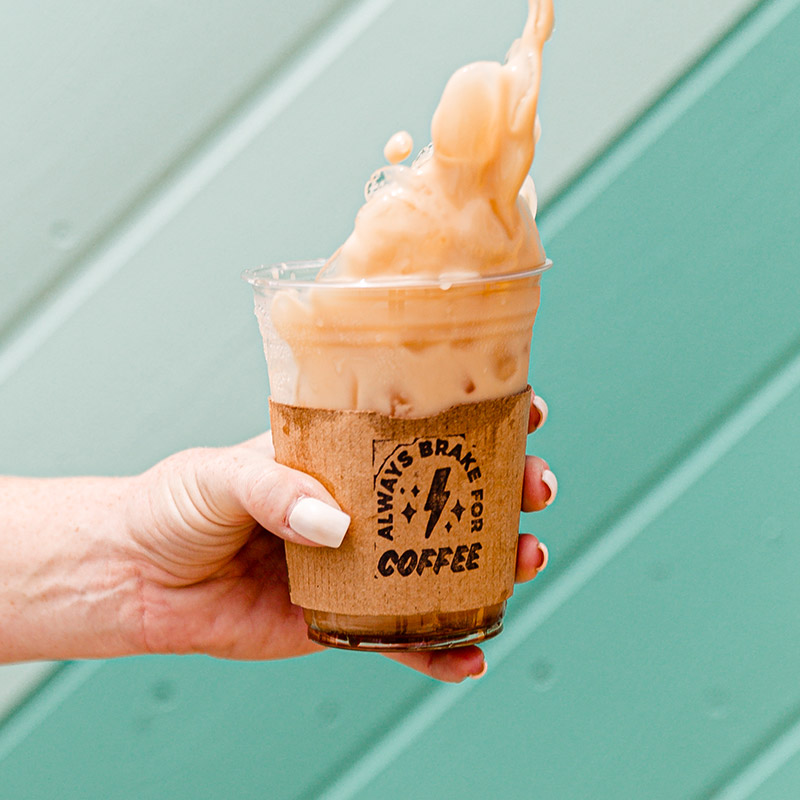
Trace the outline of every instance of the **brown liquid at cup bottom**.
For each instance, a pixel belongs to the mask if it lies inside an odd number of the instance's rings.
[[[415,651],[453,648],[481,642],[502,632],[506,602],[491,606],[459,612],[429,613],[404,616],[391,615],[383,616],[353,616],[304,608],[304,615],[310,639],[325,646],[343,649],[381,652],[386,651]]]

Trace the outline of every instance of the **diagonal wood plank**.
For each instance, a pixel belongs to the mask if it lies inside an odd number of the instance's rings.
[[[20,664],[4,665],[0,670],[0,721],[4,718],[6,713],[23,702],[36,686],[49,676],[54,668],[54,664],[46,663],[34,663],[32,664]]]
[[[654,102],[698,60],[756,3],[739,0],[723,3],[718,0],[679,1],[666,5],[639,2],[591,4],[556,3],[556,31],[545,52],[544,74],[554,79],[545,81],[540,102],[543,136],[538,147],[534,173],[542,202],[546,203],[650,105]]]
[[[794,566],[800,554],[800,541],[793,535],[800,508],[800,496],[791,490],[800,466],[800,430],[790,424],[800,411],[799,387],[646,529],[593,580],[535,630],[509,658],[495,662],[492,678],[476,686],[358,793],[332,793],[333,797],[402,797],[404,765],[413,762],[433,794],[483,796],[501,784],[509,797],[525,796],[615,798],[624,797],[685,798],[706,796],[705,787],[800,705],[800,634],[795,623],[800,594]],[[760,497],[754,503],[731,502],[731,498],[752,495],[752,475],[759,476]],[[463,769],[480,762],[480,770]],[[489,744],[503,740],[502,749]]]
[[[333,766],[355,743],[366,748],[375,731],[387,726],[421,690],[419,678],[377,656],[352,661],[348,654],[332,652],[299,660],[258,664],[235,663],[198,657],[129,659],[101,664],[75,664],[63,673],[63,686],[49,684],[43,697],[33,699],[29,711],[34,723],[15,717],[0,737],[0,783],[6,796],[19,800],[48,797],[56,786],[59,798],[101,798],[113,800],[179,797],[296,798],[310,779]],[[64,738],[78,718],[81,734]]]
[[[596,34],[602,20],[583,13],[572,17],[569,9],[559,37],[547,51],[554,64],[547,69],[560,75],[556,100],[548,100],[548,86],[544,85],[542,102],[549,122],[536,168],[540,195],[546,200],[646,106],[755,1],[683,0],[666,8],[620,3],[618,10],[601,12],[617,22],[598,43]],[[7,304],[15,309],[9,321],[11,341],[0,354],[0,384],[83,300],[158,227],[169,222],[189,193],[198,191],[210,174],[224,166],[233,149],[245,146],[254,126],[263,125],[274,99],[268,90],[254,93],[199,151],[196,147],[177,159],[177,168],[162,168],[163,180],[124,215],[125,219],[101,236],[100,227],[91,235],[75,235],[75,224],[59,218],[51,226],[55,248],[66,251],[58,268],[72,277],[38,294],[37,308],[20,305],[20,298],[34,294],[33,283],[41,278],[39,260],[30,253],[19,259],[14,256],[13,237],[36,233],[36,215],[46,206],[34,191],[35,212],[26,216],[18,197],[20,190],[9,168],[8,198],[23,222],[0,231],[0,248],[8,253],[7,260],[13,279],[5,281]],[[110,187],[97,188],[86,182],[86,203],[99,205],[104,214],[112,207],[111,195],[126,183],[119,179]],[[435,86],[434,74],[412,73],[407,67],[399,79],[406,82],[417,105],[408,114],[420,112],[420,87]],[[61,125],[47,127],[54,141],[43,141],[16,165],[21,181],[27,180],[25,169],[42,148],[63,147]],[[393,0],[372,0],[354,5],[356,20],[379,16]],[[100,181],[115,180],[115,173],[92,151],[89,157]],[[694,24],[679,37],[670,36],[670,24],[690,13]],[[334,25],[332,40],[344,48],[352,34],[352,25]],[[139,176],[155,171],[151,163],[135,169],[128,158],[111,162]],[[319,53],[331,48],[317,42],[310,62],[320,68]],[[444,81],[451,64],[437,57],[437,72]],[[73,186],[67,176],[58,176],[41,188],[49,193],[52,182]],[[29,147],[25,125],[9,129]],[[407,6],[404,13],[413,22],[421,17],[419,10]],[[67,147],[71,162],[81,151],[78,141]],[[108,136],[109,145],[123,146],[124,136]],[[416,53],[402,52],[406,64],[416,65]],[[134,53],[146,50],[147,39],[135,41]],[[441,41],[431,44],[436,55],[442,54]],[[581,108],[581,124],[576,126],[573,112]],[[615,58],[598,58],[600,53],[614,51]],[[142,139],[136,131],[124,128],[127,135]],[[409,41],[419,40],[419,31],[412,30]],[[34,266],[25,271],[16,267],[19,262]],[[136,108],[135,99],[126,94],[126,103]],[[149,117],[149,109],[143,109],[136,118]],[[437,28],[431,17],[427,26],[433,33]],[[383,111],[388,120],[395,111],[387,107]],[[642,41],[650,43],[644,51],[639,48]],[[466,59],[476,54],[464,48]],[[513,20],[512,13],[497,18]],[[638,37],[627,35],[635,27]],[[4,328],[0,307],[0,332]],[[11,48],[11,67],[16,64]],[[517,33],[509,27],[508,38]],[[150,156],[158,164],[158,154]],[[398,118],[397,125],[408,123]]]
[[[727,770],[708,792],[703,793],[703,797],[712,800],[745,800],[750,797],[759,800],[780,800],[794,796],[800,786],[800,709],[795,709],[785,719],[747,754],[739,758],[733,768]]]
[[[738,800],[748,798],[755,800],[784,800],[795,795],[800,785],[800,725],[796,725],[784,738],[779,739],[767,753],[752,774],[746,773],[741,776],[743,780],[734,782],[718,794],[713,796],[713,800]]]
[[[21,316],[32,302],[47,296],[63,271],[72,269],[106,232],[208,134],[245,97],[276,70],[302,42],[343,5],[342,0],[309,0],[291,7],[283,3],[234,0],[225,4],[104,2],[91,0],[74,5],[45,0],[4,9],[0,37],[0,102],[5,118],[0,130],[0,298],[0,333]]]
[[[590,470],[591,462],[606,452],[617,459],[628,445],[646,451],[636,462],[647,461],[647,449],[662,436],[665,425],[655,423],[662,419],[674,434],[680,418],[669,404],[674,402],[675,392],[688,386],[696,390],[679,405],[684,416],[688,402],[695,413],[706,392],[715,392],[724,384],[718,371],[703,379],[698,373],[717,357],[732,364],[722,372],[741,381],[738,392],[733,381],[727,383],[730,400],[715,394],[718,409],[724,410],[764,378],[757,359],[751,359],[751,348],[765,345],[770,336],[778,346],[763,361],[766,367],[785,356],[787,348],[796,352],[798,339],[792,258],[786,247],[797,215],[796,195],[788,191],[797,176],[784,174],[785,164],[797,165],[790,154],[796,122],[797,105],[791,102],[793,61],[780,54],[791,51],[793,37],[797,35],[798,13],[787,15],[796,4],[778,3],[764,8],[765,15],[752,21],[764,33],[781,23],[769,40],[746,60],[680,123],[684,131],[667,130],[658,146],[669,158],[660,160],[654,151],[618,178],[631,194],[615,193],[613,185],[584,216],[603,219],[622,240],[622,230],[630,243],[639,234],[643,242],[663,240],[675,216],[682,217],[684,212],[675,204],[670,214],[664,213],[661,193],[656,203],[651,203],[652,185],[667,193],[673,186],[651,178],[656,170],[667,177],[678,161],[671,139],[678,134],[685,155],[692,152],[691,142],[699,149],[684,167],[687,175],[695,174],[700,162],[710,161],[715,178],[726,172],[736,176],[738,159],[764,168],[759,201],[740,211],[736,207],[740,194],[731,190],[728,181],[699,183],[693,190],[691,212],[700,215],[695,227],[703,234],[712,233],[701,258],[691,260],[695,268],[709,273],[705,290],[683,269],[676,278],[670,270],[668,281],[661,279],[667,255],[656,250],[649,260],[656,272],[645,273],[643,263],[632,277],[639,293],[635,300],[615,283],[611,286],[622,295],[618,303],[608,293],[602,295],[597,312],[578,322],[578,333],[558,324],[564,319],[575,327],[575,316],[568,317],[566,305],[560,320],[539,321],[539,346],[545,354],[550,346],[566,341],[568,346],[560,351],[570,372],[562,371],[562,364],[545,363],[541,372],[559,371],[559,388],[572,381],[577,389],[582,385],[621,386],[624,391],[612,393],[618,408],[601,399],[602,418],[593,406],[594,396],[583,397],[571,414],[552,418],[539,441],[568,439],[576,444],[569,465],[581,465],[581,475],[561,482],[572,495],[565,505],[562,495],[558,511],[535,519],[537,532],[548,532],[557,571],[559,560],[569,569],[569,555],[580,530],[585,540],[590,539],[602,523],[592,524],[592,511],[603,499],[613,481],[620,477],[599,466]],[[745,241],[749,247],[769,246],[776,256],[768,261],[775,270],[755,289],[747,279],[750,264],[740,258],[742,275],[727,284],[723,293],[713,289],[723,269],[737,271],[737,259],[719,242],[730,228],[736,231],[734,247]],[[692,328],[686,332],[677,330],[677,341],[668,340],[676,333],[654,303],[664,300],[667,310],[676,310],[676,320],[693,319],[668,301],[679,292],[689,300],[694,315]],[[748,152],[740,151],[741,116],[748,124],[757,116],[751,106],[754,96],[763,90],[771,99],[774,107],[766,111],[764,119],[752,128]],[[424,709],[419,719],[411,721],[411,732],[401,731],[396,748],[388,738],[383,758],[397,758],[410,739],[426,730]],[[562,227],[556,245],[569,236],[576,237],[588,254],[598,237],[582,236],[582,218]],[[608,365],[619,367],[641,347],[643,354],[633,365],[637,368],[619,379],[608,378]],[[588,341],[605,357],[581,359],[579,369],[568,355]],[[776,208],[768,198],[772,195],[788,198],[787,207],[771,218],[772,229],[764,227],[765,216]],[[712,339],[725,333],[724,320],[731,320],[727,337],[735,335],[737,344],[727,349]],[[628,205],[637,208],[636,228],[626,225],[620,211]],[[568,293],[587,277],[582,270],[578,279],[574,274],[562,275]],[[603,344],[605,319],[609,316],[622,335],[613,330],[611,343]],[[708,513],[700,517],[703,532],[716,532],[710,503]],[[704,185],[712,187],[728,200],[702,201]],[[442,697],[431,702],[433,719],[451,707]],[[775,62],[784,62],[786,72],[770,81]],[[552,309],[552,293],[558,289],[557,281],[551,280],[550,306],[543,305],[543,315]],[[764,139],[776,148],[773,161],[765,155]],[[713,341],[707,343],[692,340],[700,329]],[[554,341],[543,345],[541,335],[548,327]],[[573,524],[565,526],[558,516],[573,513]],[[653,376],[665,363],[670,367],[659,380]],[[610,315],[599,309],[609,299],[613,303]],[[536,595],[536,585],[520,593],[521,597]],[[379,768],[381,760],[370,760],[366,771]],[[347,781],[342,786],[357,786],[360,778],[356,772],[351,782]],[[790,645],[779,641],[774,644],[783,654]],[[634,181],[631,173],[639,171],[646,181]],[[680,282],[674,294],[667,292],[672,281]],[[656,473],[657,481],[669,473],[665,468]],[[635,309],[642,296],[645,301],[643,312]],[[649,352],[650,366],[641,374],[640,369],[649,363],[643,353]],[[744,363],[751,363],[756,369],[748,375]],[[703,129],[714,146],[704,145]],[[686,441],[697,443],[698,437],[689,433]],[[745,329],[752,323],[755,328],[752,338]],[[599,455],[586,445],[591,442],[600,449]],[[626,461],[618,460],[612,466],[625,468]],[[608,416],[618,415],[608,429]],[[574,261],[574,272],[579,271],[581,262]],[[589,231],[603,229],[596,222]],[[697,301],[708,300],[704,310]],[[644,339],[630,347],[635,337]],[[647,320],[656,313],[656,324]],[[618,508],[625,509],[628,504],[623,500]],[[711,420],[719,418],[719,413],[711,413]],[[611,440],[627,437],[616,445]],[[662,414],[657,406],[665,400]],[[685,231],[685,226],[677,225],[676,230]],[[745,308],[745,320],[738,311]],[[599,281],[589,288],[596,291]],[[764,19],[772,21],[762,28]],[[745,211],[754,218],[747,221]],[[699,430],[708,430],[709,422]],[[504,640],[496,645],[502,649]]]
[[[241,243],[263,241],[265,228],[273,237],[276,258],[300,245],[326,247],[339,236],[338,226],[353,210],[331,209],[322,197],[309,197],[304,188],[313,183],[315,169],[286,163],[282,155],[293,146],[320,147],[304,126],[309,109],[332,109],[331,87],[348,84],[348,76],[379,60],[381,42],[350,59],[343,69],[333,68],[326,84],[310,89],[308,104],[299,109],[287,109],[285,124],[276,124],[264,143],[254,143],[237,163],[186,208],[186,213],[131,260],[131,266],[82,310],[80,320],[68,326],[37,355],[36,365],[25,365],[6,394],[13,406],[26,411],[12,426],[23,430],[16,437],[15,457],[34,448],[47,449],[49,464],[30,456],[32,471],[129,469],[134,451],[136,464],[144,466],[161,452],[197,441],[198,431],[207,431],[210,442],[246,435],[260,423],[264,380],[252,324],[242,313],[247,304],[234,299],[226,283],[240,266],[261,257]],[[366,715],[366,719],[350,718],[339,748],[320,767],[320,776],[349,748],[371,739],[389,717]],[[375,664],[375,683],[392,686],[391,709],[413,702],[418,681],[399,684],[383,664]],[[99,787],[120,769],[127,777],[156,752],[146,751],[120,764],[112,759],[87,779]],[[287,209],[303,207],[326,220],[324,230],[285,232]],[[728,381],[672,441],[657,441],[663,459],[692,425],[703,425],[702,415],[736,390],[736,381]],[[80,718],[82,703],[65,705],[65,717],[55,716],[43,739],[31,739],[32,754],[40,741],[56,746],[51,732]],[[99,427],[106,433],[106,453],[83,452],[80,443]],[[110,665],[108,691],[117,693],[130,681],[125,665]],[[252,175],[263,170],[278,186],[289,187],[278,197],[270,197],[267,187],[252,188]],[[349,180],[364,165],[351,163],[331,169],[331,179]],[[549,352],[540,341],[536,347],[570,361],[574,341],[569,337]],[[204,326],[217,315],[227,321],[226,330],[200,330],[191,323],[201,319]],[[611,489],[606,505],[611,511],[630,486],[622,484]],[[306,739],[316,731],[311,722],[288,733],[286,739]],[[223,281],[215,276],[220,263],[237,263]],[[741,371],[745,375],[757,367],[763,354],[753,354]],[[183,774],[198,769],[190,754],[183,753]],[[333,125],[325,130],[345,140],[354,132]],[[322,697],[314,692],[307,705],[293,706],[301,715]],[[376,124],[362,138],[380,142],[380,126]],[[96,332],[114,329],[115,340],[97,340]],[[220,409],[234,406],[237,414],[220,422]],[[562,384],[570,391],[579,391],[578,375]],[[631,469],[631,475],[647,474],[648,461]],[[155,288],[149,297],[137,289],[143,281]],[[75,363],[72,353],[86,352],[87,364]],[[205,377],[211,369],[217,377],[210,391]],[[156,398],[143,380],[151,379],[159,388]],[[241,212],[243,197],[258,211]],[[294,686],[292,674],[282,674],[283,686]],[[180,320],[170,320],[177,307],[186,308]],[[302,684],[288,691],[297,699],[304,691]],[[379,85],[390,76],[372,75],[370,79]],[[299,790],[287,776],[286,792]],[[125,735],[119,732],[114,740],[124,747]],[[587,523],[583,518],[575,530],[585,532]],[[574,420],[574,405],[562,419]],[[187,666],[188,681],[199,672]],[[158,792],[154,784],[141,787],[143,791]],[[563,294],[559,314],[568,311]],[[772,337],[765,349],[780,347]],[[550,373],[543,366],[541,374],[551,381]],[[201,702],[196,692],[189,704]],[[20,768],[28,763],[20,753]],[[552,435],[564,434],[563,426]]]

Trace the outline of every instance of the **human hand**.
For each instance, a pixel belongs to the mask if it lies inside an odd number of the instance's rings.
[[[301,498],[312,498],[326,507],[312,505],[312,511],[327,510],[340,537],[348,521],[331,495],[312,477],[277,464],[269,432],[242,444],[227,448],[186,450],[163,461],[136,479],[127,510],[130,538],[128,555],[138,574],[144,645],[149,652],[196,653],[241,660],[272,659],[299,656],[323,649],[308,639],[302,610],[290,602],[284,540],[314,546],[309,537],[328,532],[297,512]],[[485,672],[484,656],[476,645],[449,650],[394,654],[389,657],[439,680],[454,682]],[[527,459],[521,500],[523,511],[539,511],[555,499],[556,482],[545,461],[530,455]],[[547,565],[547,549],[531,534],[521,534],[518,546],[516,576],[518,582],[530,580]],[[529,433],[540,427],[546,417],[546,406],[538,397],[531,404]]]

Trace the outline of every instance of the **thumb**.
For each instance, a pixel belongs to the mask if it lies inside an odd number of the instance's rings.
[[[351,521],[350,516],[342,511],[332,496],[317,480],[306,474],[279,464],[268,453],[262,454],[248,447],[239,452],[235,460],[236,466],[231,475],[233,492],[243,509],[265,529],[285,540],[306,545],[319,545],[336,548],[340,545]]]

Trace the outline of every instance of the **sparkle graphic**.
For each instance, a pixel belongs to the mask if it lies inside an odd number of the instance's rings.
[[[457,500],[455,505],[452,507],[451,511],[456,517],[459,522],[460,522],[463,513],[466,509],[462,506],[458,500]]]
[[[420,491],[420,489],[415,485],[412,489],[411,491],[414,496],[416,497],[419,495]]]
[[[445,527],[448,532],[449,533],[452,529],[453,526],[452,526],[451,522],[448,521],[445,526]]]
[[[407,502],[406,508],[400,513],[407,518],[408,523],[410,523],[412,518],[417,511]]]

